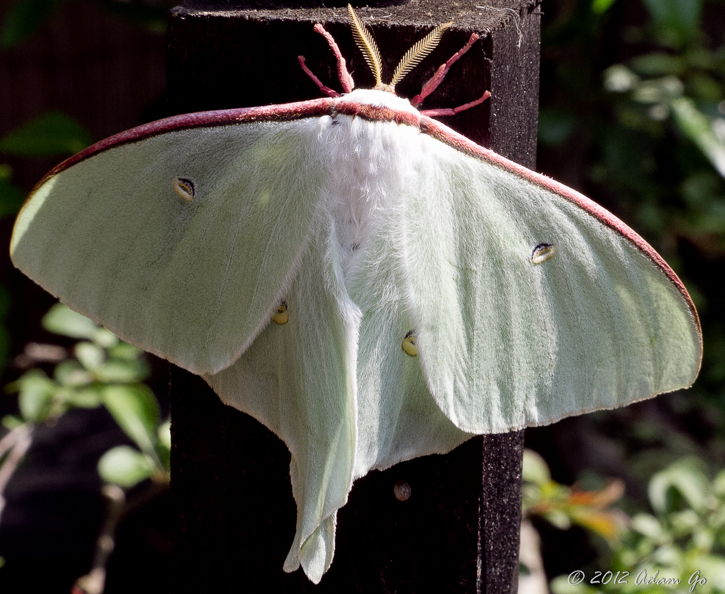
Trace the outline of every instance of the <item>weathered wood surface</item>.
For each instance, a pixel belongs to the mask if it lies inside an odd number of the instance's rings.
[[[368,476],[356,482],[347,505],[339,511],[336,554],[331,568],[317,587],[311,584],[300,571],[286,575],[281,568],[294,534],[296,512],[289,479],[289,453],[283,443],[253,419],[222,404],[201,379],[176,368],[171,370],[172,418],[173,565],[172,592],[399,592],[514,593],[516,589],[523,431],[472,439],[448,455],[420,458]],[[443,121],[473,140],[527,166],[534,167],[538,95],[539,29],[538,0],[465,1],[454,6],[443,0],[420,0],[406,4],[359,10],[372,27],[389,73],[406,50],[432,27],[449,20],[456,22],[439,47],[397,89],[401,96],[413,97],[439,64],[459,49],[474,30],[484,38],[452,70],[443,85],[422,105],[426,108],[457,106],[479,97],[486,88],[494,98],[482,106]],[[338,42],[358,86],[371,86],[372,78],[350,34],[346,10],[329,8],[221,10],[220,1],[195,1],[175,10],[170,20],[168,94],[175,112],[183,112],[280,103],[319,97],[319,91],[301,71],[296,58],[300,53],[326,85],[338,88],[334,59],[324,40],[312,30],[313,23],[322,21]],[[395,498],[392,487],[400,480],[409,483],[413,493],[404,503]],[[493,3],[493,10],[475,7]]]

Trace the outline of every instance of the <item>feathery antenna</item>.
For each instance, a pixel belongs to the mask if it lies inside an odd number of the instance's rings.
[[[443,33],[454,23],[452,21],[438,26],[410,48],[406,53],[397,66],[390,84],[390,88],[392,91],[397,83],[398,83],[416,66],[435,49],[439,42]]]
[[[363,54],[364,58],[375,77],[376,84],[376,88],[382,86],[381,76],[382,68],[382,62],[380,57],[379,50],[369,31],[359,19],[352,7],[349,3],[347,7],[353,22],[352,32],[355,42]]]

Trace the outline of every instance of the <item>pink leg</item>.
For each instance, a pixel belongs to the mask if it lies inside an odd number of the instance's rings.
[[[314,30],[325,37],[337,60],[338,70],[338,76],[344,92],[347,93],[351,92],[354,87],[354,82],[346,67],[346,63],[340,52],[339,48],[331,35],[325,30],[321,24],[315,24]],[[305,65],[305,59],[302,55],[297,57],[303,70],[315,83],[323,93],[331,97],[341,97],[339,93],[324,85],[321,82]]]
[[[445,77],[450,68],[458,59],[464,55],[479,38],[476,33],[472,33],[467,44],[449,59],[445,64],[441,65],[434,75],[430,80],[423,85],[420,94],[416,95],[411,101],[411,105],[417,106],[438,87]],[[480,98],[479,103],[486,99]],[[466,104],[473,108],[473,104]]]
[[[346,67],[346,62],[341,53],[333,37],[324,29],[322,25],[318,23],[315,25],[314,30],[325,37],[337,60],[338,68],[338,75],[344,93],[350,93],[354,87],[354,82]]]
[[[342,95],[334,90],[326,86],[311,71],[305,64],[305,58],[302,56],[298,56],[298,60],[303,70],[313,81],[324,94],[330,97],[339,97]]]
[[[451,116],[476,106],[482,103],[490,97],[491,95],[490,91],[485,91],[481,98],[476,100],[454,108],[449,108],[425,110],[420,111],[420,115],[425,115],[429,117],[446,116]]]

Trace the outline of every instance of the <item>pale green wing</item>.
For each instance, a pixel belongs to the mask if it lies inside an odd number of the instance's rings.
[[[430,137],[424,137],[422,151],[412,167],[401,230],[401,244],[407,246],[401,267],[408,275],[420,360],[431,391],[441,409],[462,430],[478,433],[503,432],[528,426],[551,423],[566,416],[618,406],[691,385],[700,369],[701,338],[695,309],[677,277],[641,238],[610,214],[574,192],[530,172],[522,173],[499,156],[499,166],[466,154]]]
[[[49,177],[36,189],[18,217],[11,246],[12,260],[18,268],[74,309],[105,325],[124,339],[196,373],[213,373],[230,365],[265,326],[305,252],[327,167],[319,153],[308,149],[317,131],[315,118],[295,121],[234,124],[171,131],[100,151]]]
[[[399,462],[430,454],[448,452],[473,436],[456,427],[443,413],[431,395],[414,349],[403,350],[403,342],[415,325],[408,297],[406,273],[400,266],[400,221],[395,215],[398,209],[392,208],[374,236],[370,237],[364,260],[348,285],[351,298],[361,308],[362,318],[360,328],[357,366],[358,406],[358,438],[355,462],[355,477],[364,476],[371,468],[385,469]]]
[[[293,571],[301,564],[315,584],[333,561],[336,511],[345,504],[353,480],[367,474],[373,468],[386,468],[398,462],[427,454],[448,452],[472,436],[460,430],[445,416],[431,396],[418,359],[405,353],[400,345],[411,324],[403,276],[391,254],[391,243],[399,229],[397,217],[388,215],[366,251],[366,259],[347,288],[338,260],[339,252],[333,216],[323,223],[284,298],[289,319],[284,325],[270,324],[232,366],[205,378],[225,403],[254,416],[287,443],[291,454],[292,489],[298,508],[296,535],[285,563],[285,571]]]
[[[355,370],[358,347],[357,340],[360,312],[347,296],[335,250],[327,250],[332,229],[330,220],[323,229],[319,229],[299,267],[299,271],[284,297],[289,320],[283,325],[271,323],[257,338],[248,350],[229,368],[205,378],[224,402],[253,416],[284,440],[292,454],[291,469],[292,490],[298,507],[296,535],[284,566],[286,571],[294,571],[301,563],[310,579],[317,584],[333,558],[336,511],[345,504],[352,483],[356,438],[356,383]]]

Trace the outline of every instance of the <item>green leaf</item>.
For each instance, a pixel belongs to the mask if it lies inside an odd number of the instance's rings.
[[[541,485],[550,482],[551,478],[547,464],[541,456],[532,450],[526,449],[524,451],[522,471],[522,480]]]
[[[113,348],[121,342],[119,338],[109,330],[102,327],[98,327],[96,332],[93,337],[93,342],[99,346],[106,349]]]
[[[725,178],[725,143],[718,138],[713,131],[711,120],[706,115],[699,111],[692,100],[686,97],[680,97],[670,101],[675,121],[680,129],[688,138],[694,142],[720,175]]]
[[[105,383],[134,383],[143,381],[148,375],[149,371],[146,362],[138,359],[130,361],[115,359],[108,361],[94,370],[95,375],[98,381]]]
[[[683,550],[678,546],[671,544],[664,544],[664,545],[657,547],[652,554],[652,559],[656,564],[664,567],[681,566],[683,562]]]
[[[0,152],[16,156],[31,157],[66,155],[74,154],[84,149],[92,143],[90,135],[84,127],[68,116],[59,112],[47,112],[9,133],[0,140]]]
[[[0,422],[7,430],[11,431],[25,424],[23,420],[17,416],[11,415],[3,416]]]
[[[633,90],[632,96],[635,101],[643,103],[659,103],[677,98],[682,95],[684,88],[682,81],[677,76],[668,75],[660,78],[645,80],[639,83]]]
[[[170,451],[171,443],[170,420],[166,420],[165,422],[161,424],[158,428],[158,441],[159,445]]]
[[[156,466],[153,460],[147,455],[127,446],[117,446],[106,452],[100,459],[98,463],[98,473],[105,482],[116,484],[125,488],[129,488],[150,477],[156,472]]]
[[[7,11],[0,32],[0,47],[7,48],[15,46],[30,36],[49,20],[56,8],[61,4],[62,0],[19,0]]]
[[[83,341],[76,344],[74,351],[76,357],[84,368],[90,371],[94,371],[101,367],[105,360],[105,355],[103,349],[93,343]]]
[[[649,483],[648,492],[651,504],[658,513],[665,513],[678,511],[684,507],[683,503],[687,503],[692,510],[699,511],[705,509],[708,497],[710,493],[710,487],[704,462],[698,458],[688,457],[679,460],[653,476]]]
[[[96,334],[98,327],[93,321],[82,315],[61,304],[55,304],[42,319],[41,323],[44,329],[50,332],[79,339],[87,339],[92,340]]]
[[[53,376],[56,382],[62,386],[75,387],[87,385],[93,381],[93,378],[76,360],[70,359],[60,362],[55,368],[53,372]]]
[[[699,516],[693,509],[687,509],[682,511],[669,514],[668,521],[671,527],[671,530],[676,537],[692,534],[700,520]]]
[[[74,311],[62,304],[58,303],[53,306],[42,319],[41,324],[47,331],[73,338],[90,340],[99,347],[106,348],[116,347],[121,341],[117,336],[107,329],[100,326],[88,318]]]
[[[665,532],[658,519],[648,514],[641,513],[634,516],[631,521],[631,528],[635,531],[656,541],[658,541],[665,536]]]
[[[711,550],[715,541],[715,532],[707,527],[700,525],[695,528],[692,532],[692,544],[697,550],[707,551]]]
[[[74,389],[64,391],[64,400],[71,406],[82,408],[96,408],[102,404],[102,397],[101,390],[97,388],[87,387],[86,388]]]
[[[542,516],[553,525],[562,530],[568,530],[571,526],[571,520],[569,516],[563,511],[558,510],[555,510],[542,514]]]
[[[44,421],[50,412],[56,385],[41,370],[32,370],[27,372],[16,381],[19,387],[19,404],[20,412],[24,420],[36,423]]]
[[[109,349],[109,357],[116,359],[121,359],[133,361],[138,359],[144,351],[126,342],[118,341],[119,343]]]
[[[146,386],[103,386],[102,391],[103,402],[123,430],[139,447],[143,452],[152,456],[156,459],[155,444],[157,440],[157,428],[159,421],[159,411],[157,401],[153,394]]]
[[[628,92],[639,84],[640,78],[626,66],[621,64],[615,64],[606,69],[603,73],[604,86],[607,91],[619,93]]]
[[[591,9],[595,14],[602,14],[608,10],[609,10],[616,0],[592,0]]]
[[[168,472],[170,468],[170,453],[171,443],[170,420],[167,420],[158,427],[158,445],[157,450],[161,461],[165,470]]]

